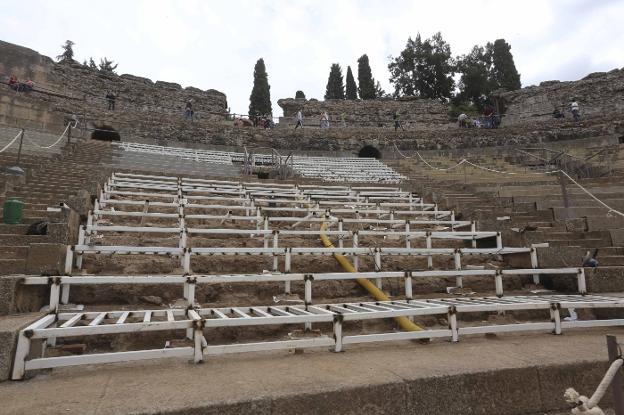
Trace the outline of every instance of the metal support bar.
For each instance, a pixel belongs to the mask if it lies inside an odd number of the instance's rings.
[[[375,248],[374,263],[375,272],[381,272],[381,252],[379,248]],[[378,289],[382,290],[382,278],[375,278],[375,283]]]
[[[292,253],[291,248],[287,248],[285,255],[284,266],[284,273],[287,274],[291,273],[291,269]],[[285,285],[284,290],[286,294],[290,294],[291,292],[291,282],[292,281],[289,280],[285,281]]]
[[[338,315],[334,317],[333,326],[333,331],[335,343],[334,352],[343,352],[343,345],[342,322],[342,315]]]
[[[538,268],[538,259],[537,252],[536,248],[532,247],[531,248],[530,253],[531,267],[534,269]],[[536,285],[540,284],[540,279],[539,274],[533,274],[533,281]]]
[[[352,238],[353,248],[358,248],[358,232],[353,232]],[[359,258],[357,254],[355,254],[353,258],[353,265],[356,272],[359,270]]]
[[[428,230],[426,236],[426,248],[428,249],[432,249],[432,239],[431,234]],[[430,254],[427,257],[427,265],[428,269],[433,269],[433,258]]]

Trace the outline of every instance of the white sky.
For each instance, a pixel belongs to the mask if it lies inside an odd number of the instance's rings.
[[[277,104],[278,98],[293,97],[297,89],[303,90],[308,98],[322,99],[331,63],[340,63],[345,76],[347,64],[351,66],[357,81],[357,58],[366,52],[369,57],[374,77],[389,91],[388,55],[399,55],[409,37],[420,33],[425,38],[439,30],[450,45],[454,56],[467,53],[473,45],[504,38],[510,43],[523,86],[553,79],[574,80],[596,71],[605,71],[624,66],[624,0],[534,0],[515,1],[475,0],[470,1],[336,0],[297,1],[241,0],[218,1],[196,0],[110,0],[90,1],[68,0],[23,0],[19,2],[0,1],[0,39],[25,46],[51,57],[60,54],[60,45],[67,39],[74,40],[77,60],[107,56],[120,64],[116,71],[206,89],[214,88],[226,93],[232,112],[247,113],[253,78],[253,67],[258,58],[263,57],[266,63],[275,116],[283,114]]]

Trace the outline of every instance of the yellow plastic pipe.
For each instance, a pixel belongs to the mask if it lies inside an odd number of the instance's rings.
[[[391,299],[386,295],[372,283],[368,279],[362,278],[357,278],[356,281],[374,297],[377,301],[388,301]],[[422,328],[411,321],[406,317],[395,317],[395,319],[401,328],[406,331],[419,331],[423,330]],[[344,255],[338,254],[334,254],[335,258],[345,271],[354,273],[357,272],[349,260]],[[320,238],[325,247],[331,248],[335,247],[325,233],[327,226],[327,222],[322,222],[320,229]]]

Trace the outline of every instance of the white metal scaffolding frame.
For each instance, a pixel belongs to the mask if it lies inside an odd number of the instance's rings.
[[[74,285],[114,285],[118,284],[147,285],[177,285],[183,287],[184,297],[188,307],[196,306],[195,287],[201,284],[269,283],[284,283],[284,288],[287,293],[291,292],[291,284],[295,282],[304,283],[304,304],[309,305],[313,304],[313,286],[323,281],[354,280],[361,278],[380,280],[381,279],[404,279],[404,295],[407,300],[413,300],[413,281],[426,278],[445,278],[488,277],[492,277],[494,281],[494,289],[498,298],[503,296],[503,280],[505,276],[542,275],[557,276],[561,275],[576,276],[578,294],[587,295],[585,275],[584,268],[568,268],[536,269],[532,269],[480,270],[433,270],[411,271],[381,271],[350,273],[290,273],[268,274],[239,274],[217,275],[196,274],[186,275],[136,275],[132,276],[116,275],[105,276],[93,275],[60,276],[42,277],[24,277],[23,285],[50,285],[50,291],[49,310],[57,311],[61,302],[61,293],[64,288]]]
[[[290,159],[292,168],[301,176],[307,178],[318,178],[324,181],[345,182],[362,182],[397,183],[406,178],[375,158],[298,156],[294,155]],[[137,143],[122,142],[114,144],[123,152],[142,154],[149,159],[149,155],[167,156],[184,160],[230,165],[234,163],[243,163],[246,158],[246,153],[231,152],[171,147]],[[254,154],[251,157],[253,167],[260,166],[275,165],[274,154]],[[280,163],[285,161],[287,157],[278,155]]]
[[[505,248],[499,232],[477,232],[475,221],[455,221],[453,212],[438,211],[434,204],[434,211],[418,210],[403,211],[407,213],[440,215],[450,214],[452,220],[415,220],[393,219],[391,210],[376,208],[371,214],[390,216],[390,219],[362,218],[358,213],[355,218],[334,218],[327,208],[321,216],[313,211],[304,217],[262,215],[257,206],[255,215],[232,215],[230,211],[225,215],[200,215],[188,214],[190,196],[184,191],[187,181],[203,186],[217,186],[216,190],[232,194],[221,198],[234,197],[243,202],[242,208],[252,211],[253,203],[247,192],[277,190],[283,196],[292,193],[306,192],[308,197],[317,192],[321,194],[361,195],[378,198],[381,204],[388,197],[407,201],[391,203],[407,203],[410,209],[423,208],[423,200],[399,189],[390,187],[316,186],[269,185],[223,181],[140,175],[113,174],[106,184],[93,212],[89,214],[86,226],[80,228],[78,244],[67,248],[65,275],[72,275],[74,264],[81,270],[84,255],[92,254],[109,255],[164,255],[178,257],[185,274],[192,274],[191,256],[215,256],[260,255],[273,257],[273,273],[280,272],[280,257],[284,262],[284,273],[290,273],[293,256],[310,255],[316,256],[339,255],[352,256],[357,269],[360,255],[375,257],[375,271],[382,271],[382,258],[389,256],[426,256],[428,268],[433,270],[433,257],[438,256],[453,256],[455,271],[462,271],[462,257],[466,255],[500,255],[530,253],[532,268],[538,268],[536,251],[531,248]],[[124,246],[92,244],[92,236],[108,233],[157,233],[178,235],[177,246]],[[297,236],[319,236],[321,231],[294,229],[299,223],[337,225],[337,230],[323,231],[327,235],[338,236],[338,248],[321,248],[287,247],[280,243],[280,237]],[[230,247],[190,247],[188,238],[193,235],[239,235],[263,238],[263,247],[240,248]],[[157,187],[165,191],[170,202],[157,202],[109,199],[109,192],[120,183],[135,190],[142,190],[144,186]],[[187,224],[194,219],[224,220],[247,221],[255,225],[255,229],[198,228]],[[406,247],[360,246],[364,237],[377,237],[403,239]],[[114,225],[98,225],[101,217],[135,217],[140,219],[140,226]],[[434,239],[446,240],[471,241],[472,248],[433,248]],[[100,206],[113,202],[126,202],[144,209],[137,211],[102,210]],[[166,218],[176,222],[176,226],[143,226],[145,218]],[[344,230],[344,224],[371,225],[387,224],[390,228],[367,230]],[[477,248],[477,240],[492,237],[496,242],[496,248]],[[451,231],[416,230],[419,226],[448,225]],[[153,205],[175,209],[173,213],[148,212]],[[426,248],[412,248],[412,241],[417,238],[425,239]],[[68,303],[69,285],[63,285],[61,303]],[[292,206],[284,209],[269,205],[267,209],[288,210],[294,214]],[[457,287],[463,287],[462,275],[457,275]],[[382,288],[383,277],[376,277],[377,287]],[[352,241],[352,247],[344,247],[347,239]],[[470,231],[455,230],[470,225]],[[291,281],[284,281],[288,293]],[[286,228],[279,227],[282,223],[292,224]],[[134,191],[120,196],[131,197]],[[535,273],[533,278],[538,282],[539,274]],[[350,209],[336,209],[351,213]],[[278,225],[273,230],[271,223]]]
[[[336,352],[344,351],[346,345],[362,343],[422,339],[445,338],[456,343],[462,336],[475,334],[544,331],[559,335],[565,329],[624,325],[624,319],[562,321],[561,310],[569,309],[624,308],[624,298],[600,296],[548,295],[548,296],[460,298],[290,306],[267,306],[119,311],[78,312],[49,314],[19,332],[12,374],[14,380],[23,379],[26,371],[59,367],[175,357],[189,358],[199,364],[206,355],[316,347],[330,347]],[[46,345],[60,338],[83,338],[89,336],[152,332],[174,330],[191,332],[192,346],[102,353],[91,353],[73,356],[45,357]],[[210,339],[210,330],[221,327],[276,326],[314,323],[332,324],[333,337],[325,336],[310,339],[266,341],[247,343],[212,345],[206,339]],[[437,315],[448,317],[448,327],[411,332],[399,332],[364,334],[350,334],[342,329],[346,322],[416,316]],[[501,325],[462,323],[461,316],[474,312],[541,311],[549,311],[549,319]],[[42,341],[42,356],[30,358],[33,341]]]

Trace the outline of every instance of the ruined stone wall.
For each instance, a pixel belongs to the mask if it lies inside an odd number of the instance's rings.
[[[624,113],[624,68],[606,72],[593,73],[580,80],[567,82],[553,81],[542,82],[539,86],[530,86],[516,91],[495,93],[496,97],[501,100],[506,109],[504,120],[505,124],[509,125],[553,119],[552,114],[555,107],[563,111],[567,118],[571,118],[570,105],[572,99],[576,99],[580,106],[580,111],[582,118],[589,118],[597,116],[609,115],[613,118],[621,118]]]
[[[398,99],[354,100],[328,100],[324,101],[288,98],[279,100],[278,105],[283,109],[284,115],[279,122],[285,124],[293,124],[296,113],[300,108],[309,125],[318,125],[319,115],[322,111],[327,111],[331,119],[341,122],[343,113],[348,127],[360,127],[385,125],[392,126],[394,112],[398,114],[400,122],[407,126],[412,127],[420,125],[437,125],[449,123],[448,106],[440,101],[407,97]]]
[[[499,130],[459,129],[456,124],[448,122],[445,105],[435,101],[423,100],[322,101],[289,99],[279,101],[289,120],[303,103],[306,125],[314,125],[309,119],[326,109],[331,117],[339,117],[345,111],[348,122],[350,118],[362,121],[343,128],[340,122],[333,122],[330,129],[309,128],[294,130],[286,125],[270,130],[236,127],[222,116],[209,113],[225,111],[227,103],[224,95],[216,91],[202,91],[191,87],[183,89],[177,84],[158,82],[130,75],[103,74],[77,65],[59,65],[31,50],[6,43],[0,43],[0,75],[14,73],[22,79],[31,78],[45,90],[17,94],[4,85],[0,85],[0,124],[48,130],[60,134],[65,116],[75,114],[92,124],[107,124],[118,130],[123,141],[138,141],[177,146],[215,147],[241,151],[243,147],[270,147],[283,151],[355,154],[365,145],[374,145],[387,154],[392,154],[395,143],[403,152],[416,149],[445,150],[514,145],[526,145],[607,136],[624,139],[624,127],[622,101],[622,71],[590,76],[575,83],[551,83],[502,95],[508,103],[508,115]],[[544,101],[559,99],[565,102],[572,91],[577,95],[584,117],[582,124],[573,123],[569,117],[564,120],[554,120],[548,115],[541,117],[513,118],[514,113],[527,114],[522,108],[536,106],[535,111],[546,111]],[[184,102],[192,98],[199,119],[191,123],[183,118]],[[119,93],[116,111],[108,111],[105,96],[108,89]],[[398,110],[400,119],[407,126],[406,131],[393,131],[392,116]],[[612,112],[600,111],[597,102],[605,102]],[[376,121],[378,116],[386,117],[381,128]],[[620,111],[620,116],[614,117],[614,111]],[[83,136],[88,137],[90,132],[86,129]]]
[[[446,150],[484,149],[500,146],[517,146],[540,145],[549,146],[553,143],[584,139],[595,140],[597,145],[616,144],[621,136],[624,140],[624,121],[610,122],[603,120],[594,120],[580,125],[568,120],[553,125],[550,121],[537,126],[531,126],[519,124],[496,130],[447,128],[443,129],[413,130],[395,132],[393,128],[331,128],[327,129],[309,128],[294,130],[290,128],[268,130],[248,127],[233,128],[228,125],[215,124],[208,129],[190,126],[176,136],[173,131],[176,126],[164,126],[168,130],[161,130],[159,126],[154,126],[150,134],[133,137],[133,141],[178,147],[209,148],[241,152],[244,148],[274,148],[283,153],[293,152],[298,153],[334,155],[356,155],[364,145],[372,145],[381,150],[385,157],[393,157],[395,144],[402,151],[409,152],[415,150]],[[155,140],[154,137],[170,138]]]
[[[184,109],[187,101],[192,101],[195,114],[195,124],[205,126],[225,119],[224,114],[227,110],[227,102],[225,94],[215,90],[204,91],[193,87],[182,88],[179,84],[160,81],[154,83],[150,79],[125,74],[120,76],[112,73],[103,73],[78,64],[57,64],[49,58],[23,47],[0,41],[0,80],[5,81],[8,76],[14,74],[21,80],[33,79],[36,91],[17,94],[5,85],[0,85],[0,104],[9,112],[19,108],[19,112],[5,119],[6,124],[20,119],[24,122],[58,119],[74,113],[91,124],[107,124],[118,130],[130,133],[139,132],[153,124],[177,123],[183,119]],[[115,111],[108,111],[108,104],[105,97],[109,90],[117,95]]]

